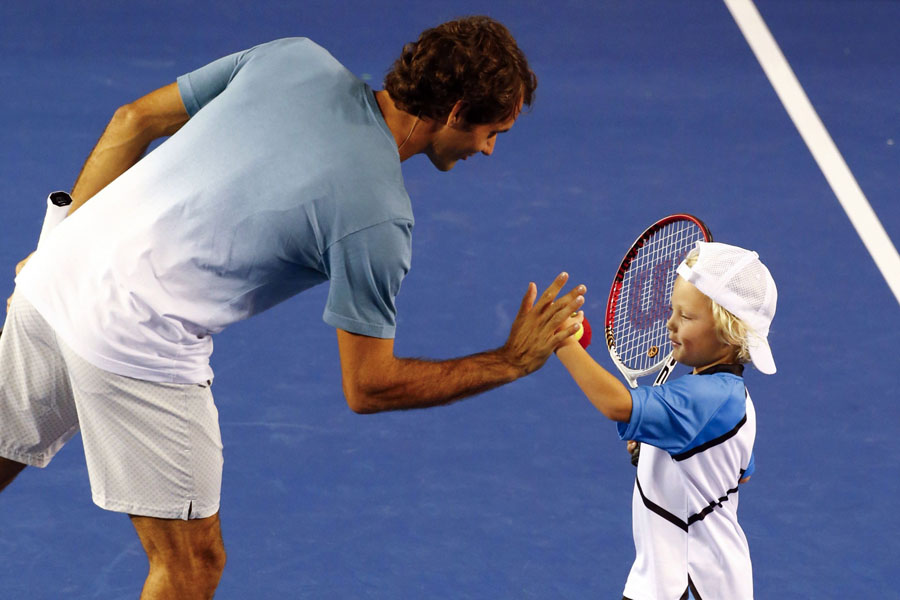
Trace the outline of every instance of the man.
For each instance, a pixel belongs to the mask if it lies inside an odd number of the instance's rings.
[[[511,128],[524,104],[530,104],[537,81],[507,28],[486,17],[472,17],[425,31],[415,43],[407,44],[385,80],[385,90],[373,92],[322,49],[307,39],[278,40],[216,61],[116,111],[73,188],[73,210],[20,271],[0,347],[0,490],[27,465],[43,467],[77,430],[82,432],[93,498],[100,507],[129,514],[150,560],[142,598],[207,598],[213,595],[226,560],[218,518],[222,468],[221,440],[211,392],[211,335],[319,283],[330,282],[324,320],[337,329],[344,395],[352,411],[366,413],[441,405],[503,385],[537,370],[577,326],[562,327],[566,317],[583,305],[583,285],[556,299],[567,278],[562,273],[539,299],[530,283],[506,344],[499,349],[454,360],[432,362],[394,357],[395,297],[410,265],[413,216],[400,171],[400,162],[422,152],[444,172],[475,153],[492,154],[497,136]],[[158,149],[141,158],[152,140],[171,135]]]

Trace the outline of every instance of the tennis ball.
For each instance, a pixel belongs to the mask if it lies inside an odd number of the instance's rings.
[[[587,318],[585,317],[583,320],[581,329],[575,334],[575,338],[583,348],[587,349],[591,342],[592,334],[591,327]]]

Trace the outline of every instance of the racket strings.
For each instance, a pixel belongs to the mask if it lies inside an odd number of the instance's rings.
[[[705,240],[703,230],[691,221],[677,220],[666,224],[652,232],[634,252],[629,267],[625,270],[613,320],[616,350],[622,362],[626,367],[637,371],[649,369],[660,363],[672,350],[666,325],[670,311],[670,300],[671,290],[677,275],[676,268],[698,241]]]

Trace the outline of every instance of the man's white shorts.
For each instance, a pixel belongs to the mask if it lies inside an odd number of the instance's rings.
[[[98,369],[73,353],[21,294],[16,294],[0,339],[0,456],[29,465],[43,468],[73,435],[81,430],[93,501],[103,509],[136,515],[172,519],[197,519],[211,516],[219,510],[223,458],[217,411],[209,386],[156,383],[129,378]]]

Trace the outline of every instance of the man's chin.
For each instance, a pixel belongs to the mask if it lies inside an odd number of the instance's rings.
[[[431,157],[429,157],[432,163],[439,171],[446,172],[451,171],[458,161],[456,160],[447,161],[445,160],[436,160]]]

